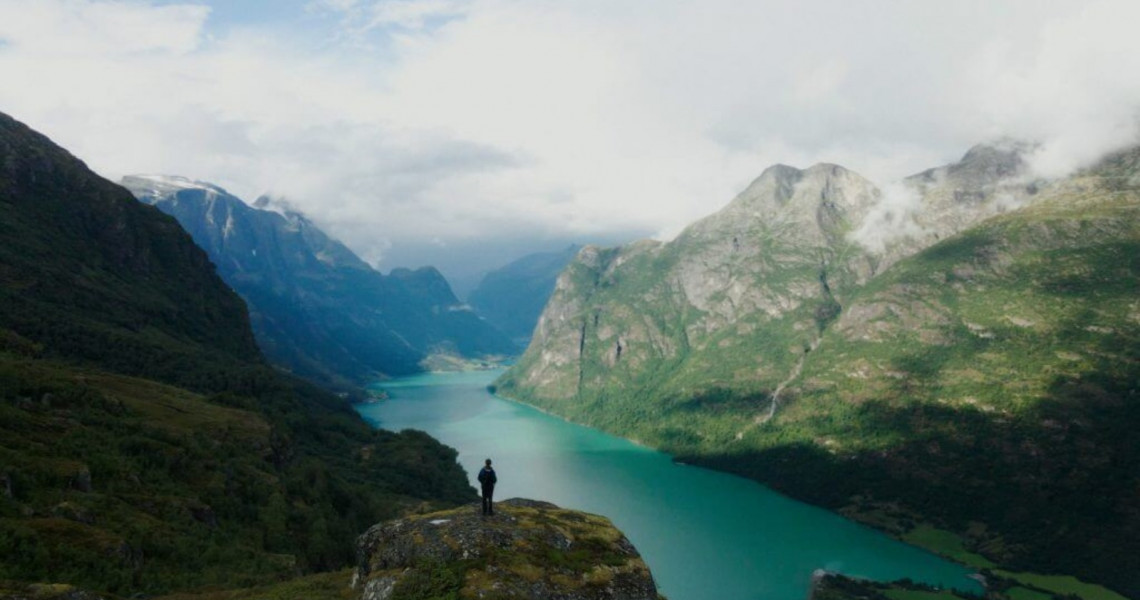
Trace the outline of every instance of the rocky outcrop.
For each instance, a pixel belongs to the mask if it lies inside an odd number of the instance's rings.
[[[523,499],[513,499],[497,503],[495,516],[482,517],[478,504],[374,525],[358,539],[358,568],[352,585],[361,600],[386,600],[426,591],[433,597],[456,593],[463,597],[524,598],[534,600],[658,600],[654,579],[631,542],[605,518],[558,507],[549,503]]]

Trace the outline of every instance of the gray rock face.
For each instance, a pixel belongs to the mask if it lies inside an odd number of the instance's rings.
[[[681,250],[676,272],[686,300],[696,309],[720,317],[719,323],[710,323],[710,327],[719,327],[743,314],[760,311],[771,317],[778,316],[804,299],[818,295],[818,282],[810,277],[794,282],[783,290],[763,285],[772,277],[789,270],[819,271],[829,268],[851,269],[862,279],[869,273],[867,256],[838,257],[837,253],[851,245],[846,238],[854,225],[859,224],[879,198],[880,191],[867,179],[836,165],[820,164],[803,171],[782,165],[769,168],[724,209],[686,229],[672,244]]]
[[[585,247],[560,275],[525,356],[496,383],[500,391],[578,420],[598,424],[598,406],[629,402],[621,411],[636,411],[634,397],[667,405],[730,395],[747,398],[754,406],[734,406],[734,411],[768,413],[784,383],[798,374],[803,357],[821,342],[823,330],[838,321],[847,335],[869,339],[882,337],[869,323],[902,310],[899,305],[856,306],[854,313],[844,314],[854,295],[894,263],[996,215],[1036,202],[1047,183],[1030,179],[1024,157],[1033,147],[1013,141],[974,146],[959,162],[929,170],[881,189],[857,174],[834,164],[819,164],[803,170],[784,165],[771,166],[720,211],[691,225],[670,243],[641,242],[618,248]],[[740,436],[712,417],[691,443],[716,443],[717,436]],[[937,317],[931,310],[909,307],[923,318]],[[705,415],[699,411],[681,418],[688,423]]]
[[[1032,176],[1025,159],[1035,148],[1030,144],[1007,139],[974,146],[958,162],[926,170],[885,188],[884,201],[875,208],[852,234],[854,239],[878,254],[880,271],[901,258],[915,253],[993,216],[1014,210],[1030,203],[1049,183]]]
[[[499,383],[502,391],[551,402],[629,392],[662,383],[649,372],[668,363],[671,377],[703,379],[702,388],[766,385],[773,390],[806,348],[814,344],[819,321],[833,318],[845,290],[867,280],[875,270],[876,257],[849,237],[880,199],[879,189],[862,177],[837,165],[821,164],[802,170],[782,165],[772,166],[722,210],[690,226],[670,243],[640,242],[616,249],[584,248],[561,275],[525,356]]]
[[[575,600],[656,600],[658,596],[653,578],[634,547],[606,518],[561,508],[549,503],[514,498],[497,504],[495,516],[483,517],[477,505],[377,524],[358,539],[358,567],[354,582],[362,600],[387,600],[403,589],[421,589],[429,585],[438,596],[457,591],[463,597],[482,597]]]
[[[767,169],[727,206],[717,213],[694,224],[682,236],[711,236],[720,238],[727,234],[753,234],[758,221],[770,228],[795,227],[805,243],[820,245],[839,242],[851,223],[858,223],[878,200],[879,191],[872,183],[855,173],[837,165],[821,163],[804,170],[782,165],[776,165]]]

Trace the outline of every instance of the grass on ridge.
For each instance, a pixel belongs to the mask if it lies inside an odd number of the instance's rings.
[[[339,571],[319,574],[293,579],[279,583],[244,589],[213,591],[194,593],[182,593],[155,598],[154,600],[347,600],[355,596],[350,585],[354,569],[346,569]]]
[[[961,538],[952,532],[938,529],[926,524],[921,524],[901,536],[903,540],[911,544],[922,547],[966,565],[981,569],[992,568],[996,565],[979,554],[973,553],[966,549]]]
[[[1015,587],[1006,591],[1007,596],[1012,600],[1052,600],[1054,595],[1021,587]]]

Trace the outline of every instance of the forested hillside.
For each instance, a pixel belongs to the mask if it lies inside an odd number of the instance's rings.
[[[0,115],[0,378],[0,557],[0,580],[68,583],[127,596],[206,586],[246,585],[352,564],[354,536],[375,521],[423,506],[449,506],[473,496],[453,451],[423,434],[375,431],[362,422],[344,400],[268,367],[257,350],[242,301],[218,278],[206,256],[172,218],[137,202],[127,191],[96,176],[74,157],[7,115]]]

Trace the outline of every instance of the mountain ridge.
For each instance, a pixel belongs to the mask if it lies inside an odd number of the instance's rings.
[[[376,271],[342,243],[327,235],[307,218],[280,201],[262,197],[252,206],[216,186],[179,177],[129,176],[122,181],[138,198],[177,218],[216,263],[221,276],[249,303],[254,331],[263,350],[276,363],[317,381],[353,387],[387,376],[404,375],[422,371],[424,361],[436,352],[473,358],[510,354],[514,349],[505,337],[460,304],[436,268],[395,269],[387,276]]]
[[[204,360],[198,348],[207,346],[221,358],[260,361],[260,353],[248,334],[248,324],[243,301],[213,276],[208,258],[173,221],[149,208],[137,209],[119,187],[92,174],[83,163],[11,117],[2,114],[0,121],[5,133],[0,146],[3,168],[1,193],[7,210],[0,234],[7,241],[1,250],[4,309],[0,326],[21,337],[42,341],[49,356],[62,347],[70,354],[99,358],[105,345],[128,344],[135,349],[118,357],[120,369],[137,372],[153,366],[141,364],[156,350],[178,353],[184,360]],[[72,306],[83,306],[94,318],[79,318],[69,313]],[[69,269],[50,269],[64,255],[76,267]],[[186,272],[186,286],[172,285],[170,280]],[[138,313],[118,310],[121,304],[131,304],[141,309]],[[149,330],[157,334],[145,339],[134,334]],[[171,365],[168,375],[177,375]]]
[[[1126,575],[1140,551],[1113,558],[1100,547],[1132,548],[1129,536],[1140,526],[1127,500],[1137,464],[1124,423],[1140,424],[1129,400],[1137,388],[1137,318],[1126,299],[1140,297],[1139,192],[1134,149],[1062,181],[1044,181],[1025,176],[1020,150],[978,147],[967,153],[957,168],[935,168],[913,204],[947,211],[953,218],[917,219],[926,230],[876,250],[859,243],[856,235],[890,195],[825,165],[809,180],[787,165],[769,169],[728,206],[691,226],[670,243],[642,243],[611,249],[585,247],[562,274],[526,354],[495,383],[498,392],[575,420],[657,446],[688,462],[739,473],[904,536],[923,519],[961,536],[965,545],[1005,565],[1072,573],[1135,594],[1140,582]],[[1112,502],[1095,510],[1082,503],[1082,479],[1065,468],[1097,474],[1096,489]],[[1081,443],[1113,457],[1108,464],[1094,462]],[[1032,518],[1056,525],[1054,531],[1033,531]],[[1088,424],[1059,436],[1056,423]],[[1020,440],[1021,447],[1001,445],[1000,439]],[[992,437],[971,436],[971,427]],[[1017,201],[1002,205],[1005,192]]]

